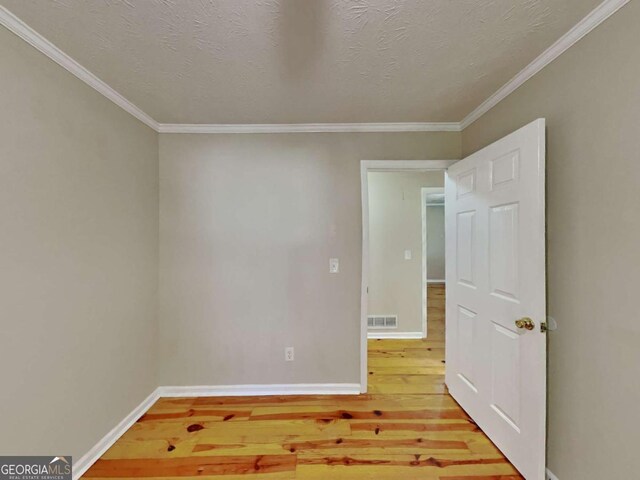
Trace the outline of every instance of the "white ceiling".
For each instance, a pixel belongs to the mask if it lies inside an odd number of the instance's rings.
[[[1,4],[160,123],[245,124],[403,122],[458,122],[596,7],[601,0],[0,0]]]

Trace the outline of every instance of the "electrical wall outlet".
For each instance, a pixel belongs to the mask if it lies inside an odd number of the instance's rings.
[[[412,258],[412,251],[408,249],[404,251],[404,259],[407,260],[411,260]]]
[[[329,263],[329,272],[332,273],[338,273],[339,271],[339,259],[337,258],[330,258]]]
[[[294,361],[294,347],[286,347],[285,350],[285,361],[289,362]]]

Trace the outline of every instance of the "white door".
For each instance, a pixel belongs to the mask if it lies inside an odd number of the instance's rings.
[[[527,480],[543,480],[545,475],[546,393],[546,337],[541,324],[546,321],[545,265],[545,120],[539,119],[450,167],[445,181],[446,237],[446,382],[451,394]]]

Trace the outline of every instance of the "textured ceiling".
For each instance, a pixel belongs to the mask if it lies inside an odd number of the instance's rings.
[[[0,0],[0,3],[160,123],[279,123],[430,122],[459,121],[598,5],[600,0],[71,0]]]

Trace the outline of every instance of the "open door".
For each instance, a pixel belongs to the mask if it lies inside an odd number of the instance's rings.
[[[445,180],[446,238],[446,383],[451,394],[527,480],[544,480],[545,474],[546,394],[546,334],[545,241],[545,120],[540,119],[449,167]]]

